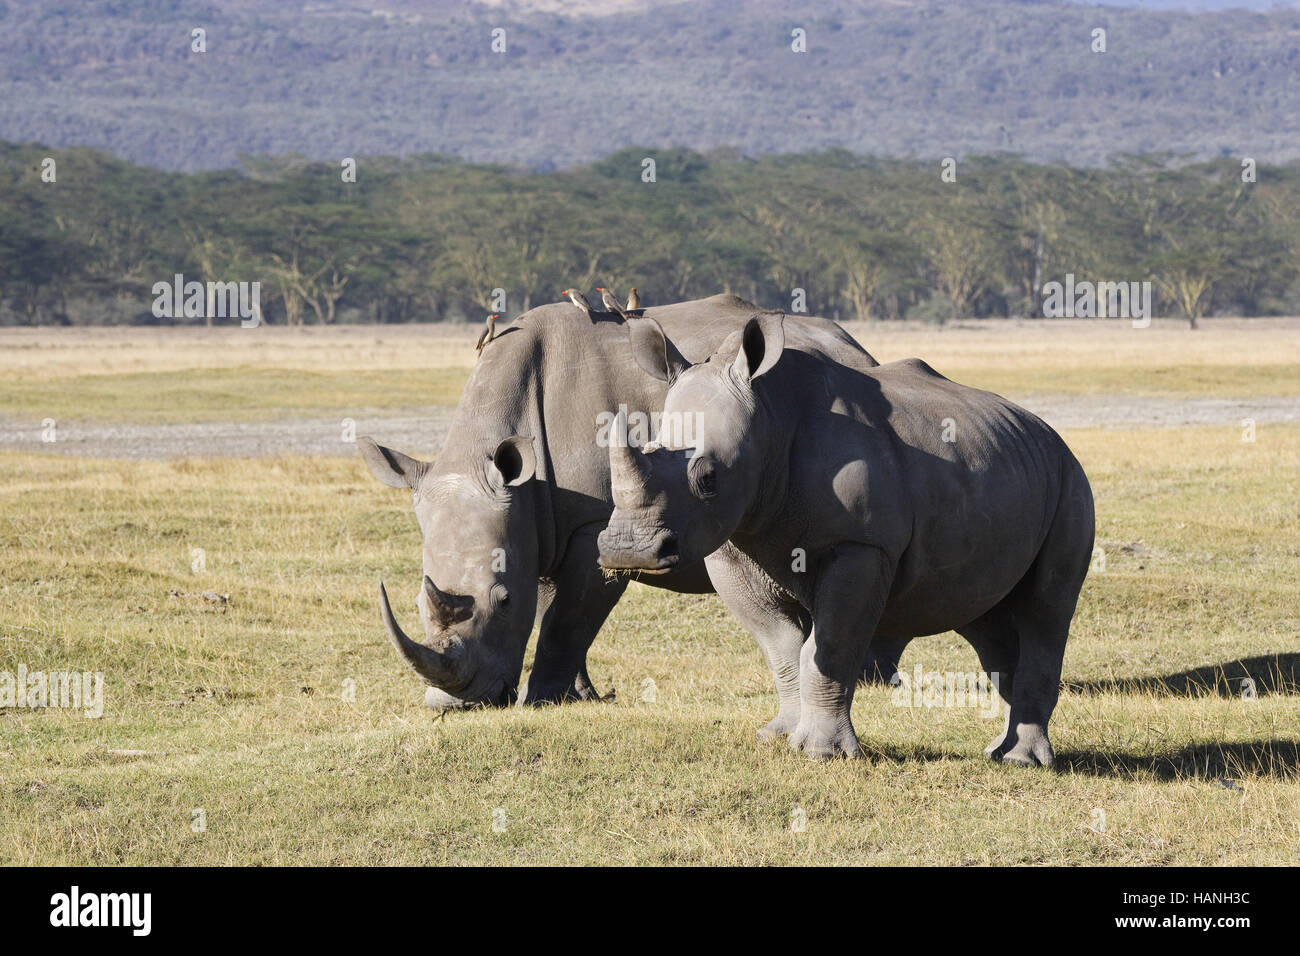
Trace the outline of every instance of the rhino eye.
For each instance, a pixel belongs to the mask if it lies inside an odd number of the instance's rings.
[[[699,464],[692,466],[689,471],[689,482],[693,493],[697,498],[706,499],[712,497],[716,494],[716,486],[717,480],[716,469],[712,462],[703,461]]]

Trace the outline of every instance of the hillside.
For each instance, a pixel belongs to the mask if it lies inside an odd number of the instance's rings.
[[[835,146],[866,154],[935,158],[1005,150],[1039,161],[1098,165],[1117,153],[1167,151],[1203,158],[1244,155],[1275,163],[1300,156],[1300,10],[1190,12],[1089,6],[1055,0],[993,0],[961,7],[924,0],[831,0],[796,20],[789,5],[769,0],[700,0],[652,4],[597,0],[562,5],[536,0],[521,4],[399,0],[265,0],[83,0],[0,0],[0,138],[59,146],[88,144],[147,165],[186,171],[236,166],[241,155],[297,152],[314,159],[437,152],[477,162],[507,162],[542,169],[588,161],[640,143],[773,154]],[[207,30],[207,52],[190,52],[190,29]],[[790,51],[793,28],[807,30],[808,53]],[[1091,52],[1091,30],[1107,29],[1107,53]],[[507,53],[491,52],[492,29],[506,30]]]

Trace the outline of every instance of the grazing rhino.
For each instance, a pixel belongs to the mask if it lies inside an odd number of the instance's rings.
[[[1064,646],[1094,542],[1094,503],[1085,473],[1060,437],[1037,417],[994,394],[955,384],[915,358],[872,368],[852,368],[790,341],[779,314],[756,315],[705,363],[692,365],[652,321],[637,322],[630,339],[637,364],[669,387],[662,422],[694,422],[692,445],[661,438],[639,450],[624,443],[609,444],[615,510],[598,543],[603,567],[661,573],[705,558],[713,584],[731,611],[755,636],[776,680],[780,713],[759,735],[788,735],[791,746],[815,758],[861,753],[849,715],[852,696],[873,633],[897,640],[955,629],[971,643],[1009,708],[1007,726],[986,751],[992,758],[1023,765],[1053,763],[1047,724],[1057,701]]]
[[[596,540],[612,510],[608,454],[598,442],[598,424],[612,420],[620,402],[637,411],[662,408],[666,386],[639,371],[628,348],[628,326],[617,315],[594,312],[595,322],[565,302],[531,310],[488,342],[468,381],[445,444],[434,463],[422,462],[359,437],[359,451],[375,478],[390,486],[410,490],[423,536],[423,584],[416,602],[426,638],[419,643],[398,626],[381,583],[381,612],[388,634],[402,657],[427,684],[426,703],[440,711],[478,704],[537,703],[598,697],[586,672],[586,651],[628,582],[607,579],[598,566]],[[756,307],[734,296],[722,295],[647,309],[671,333],[684,353],[701,361],[752,315]],[[840,327],[825,318],[791,317],[786,334],[814,354],[828,354],[852,367],[871,368],[878,363]],[[654,580],[656,586],[696,593],[713,591],[702,562]],[[533,669],[525,687],[517,692],[528,638],[536,619],[540,627]]]

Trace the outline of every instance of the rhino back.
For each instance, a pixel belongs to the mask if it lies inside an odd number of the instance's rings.
[[[567,302],[540,306],[520,316],[485,348],[465,387],[445,444],[432,467],[433,474],[465,473],[482,466],[502,439],[519,434],[534,439],[544,497],[539,515],[543,567],[559,560],[569,534],[588,523],[606,520],[612,508],[607,450],[596,442],[601,420],[625,404],[629,411],[662,410],[667,387],[642,371],[633,360],[627,325],[612,316],[594,322]],[[656,320],[689,362],[703,361],[759,309],[732,294],[720,296],[648,308],[643,315]],[[791,316],[788,333],[853,365],[874,366],[876,361],[837,324],[817,317]]]

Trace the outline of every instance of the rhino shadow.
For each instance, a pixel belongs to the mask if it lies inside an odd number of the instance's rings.
[[[1177,749],[1155,754],[1117,751],[1057,751],[1055,771],[1124,779],[1143,773],[1149,773],[1164,782],[1192,779],[1209,781],[1235,790],[1234,778],[1254,776],[1293,780],[1300,779],[1300,740],[1274,738],[1232,743],[1214,742],[1194,742]]]
[[[1060,750],[1056,752],[1056,764],[1046,773],[1074,773],[1090,776],[1129,780],[1145,773],[1162,782],[1201,780],[1235,790],[1236,779],[1253,776],[1300,781],[1300,740],[1275,738],[1233,743],[1213,742],[1195,742],[1156,754],[1106,750]],[[901,746],[877,739],[862,739],[863,754],[868,767],[942,761],[988,761],[985,757],[963,750],[945,750],[924,746]]]
[[[1191,669],[1168,675],[1133,678],[1120,678],[1064,683],[1064,689],[1074,694],[1089,695],[1112,693],[1196,698],[1209,696],[1240,697],[1243,693],[1243,682],[1247,679],[1253,680],[1255,695],[1260,696],[1275,694],[1300,695],[1300,652],[1274,655],[1263,655]]]

